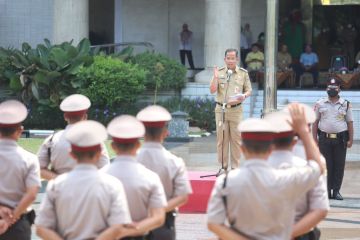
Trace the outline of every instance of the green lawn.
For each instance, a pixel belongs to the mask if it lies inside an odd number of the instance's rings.
[[[35,154],[36,154],[40,146],[44,140],[45,139],[35,138],[21,138],[18,142],[20,146],[21,146],[25,149]],[[115,154],[111,148],[110,143],[112,142],[109,140],[106,141],[106,146],[110,156],[111,159]]]

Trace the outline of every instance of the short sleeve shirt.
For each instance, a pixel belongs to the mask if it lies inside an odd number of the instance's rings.
[[[38,156],[41,168],[48,168],[50,165],[52,170],[57,174],[61,174],[67,172],[68,172],[74,168],[77,162],[71,157],[69,153],[71,150],[71,146],[65,137],[66,133],[73,125],[68,125],[65,129],[55,133],[47,138],[43,143],[40,148],[38,152]],[[108,164],[109,164],[109,156],[105,145],[103,143],[101,146],[102,150],[101,157],[97,165],[98,168],[101,168]],[[49,156],[49,148],[50,150],[50,159]]]
[[[44,200],[42,202],[36,220],[36,225],[52,229],[65,239],[95,239],[99,233],[103,231],[110,226],[120,224],[128,224],[132,222],[130,215],[127,201],[122,183],[117,179],[105,173],[98,171],[96,166],[88,164],[79,164],[71,171],[60,176],[49,182]]]
[[[318,128],[322,131],[328,133],[337,133],[345,131],[348,129],[347,122],[353,122],[352,112],[352,108],[350,102],[348,106],[348,103],[343,98],[339,98],[335,103],[331,102],[328,98],[323,98],[317,102],[314,109],[315,111],[316,117],[319,121]]]
[[[208,206],[207,215],[209,223],[224,224],[226,220],[226,214],[227,212],[234,228],[246,235],[254,239],[290,239],[295,207],[295,200],[315,185],[320,175],[320,170],[318,166],[315,162],[311,161],[306,166],[301,168],[275,169],[263,160],[256,159],[246,160],[240,169],[230,171],[228,175],[226,188],[223,188],[224,175],[218,178],[212,192]],[[225,195],[227,199],[227,209],[225,209],[222,198]]]
[[[159,175],[161,181],[164,188],[167,200],[169,200],[172,198],[192,193],[192,190],[185,165],[183,159],[177,157],[165,149],[160,143],[152,142],[145,142],[140,149],[138,153],[137,158],[138,162]]]
[[[0,204],[2,204],[14,208],[16,207],[26,192],[27,188],[32,187],[41,187],[40,174],[40,169],[37,157],[33,154],[25,150],[21,147],[17,145],[16,141],[8,139],[0,139],[0,165],[1,163],[0,172]]]
[[[148,210],[152,208],[163,208],[167,206],[167,203],[163,187],[160,180],[159,176],[136,161],[136,159],[130,156],[117,156],[111,164],[101,170],[119,179],[123,183],[130,209],[131,217],[135,222],[145,219],[148,215]]]
[[[298,198],[296,202],[295,217],[295,222],[299,221],[302,217],[310,211],[318,209],[325,210],[330,209],[327,191],[326,175],[321,175],[316,185],[302,196]],[[289,151],[273,151],[268,160],[269,164],[275,168],[281,168],[285,169],[291,167],[302,167],[306,166],[307,162],[303,157],[295,155]],[[302,145],[298,148],[305,148]]]

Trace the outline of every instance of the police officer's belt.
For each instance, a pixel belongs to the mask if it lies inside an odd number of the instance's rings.
[[[233,108],[238,106],[242,104],[243,103],[239,103],[234,105],[226,104],[226,108]],[[223,104],[219,102],[217,102],[215,103],[221,106],[223,106]]]
[[[327,133],[322,131],[318,131],[321,133],[319,134],[327,138],[333,139],[342,138],[347,131],[345,131],[337,133]]]

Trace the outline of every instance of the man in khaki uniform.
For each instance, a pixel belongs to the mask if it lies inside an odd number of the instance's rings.
[[[38,152],[38,157],[40,162],[41,172],[41,177],[45,179],[50,180],[63,173],[68,172],[74,168],[77,162],[69,156],[70,149],[70,145],[65,136],[66,132],[77,122],[87,119],[87,111],[90,107],[91,104],[89,99],[85,96],[80,94],[74,94],[65,98],[60,104],[60,108],[64,113],[64,118],[68,124],[65,129],[57,132],[45,139]],[[96,163],[98,168],[102,167],[109,164],[109,158],[107,150],[104,144],[102,144],[102,152],[100,160]]]
[[[112,120],[109,124],[107,128],[109,135],[113,138],[112,147],[117,155],[111,164],[101,169],[105,172],[116,177],[123,183],[129,205],[131,217],[137,227],[136,231],[131,234],[132,238],[126,239],[150,239],[148,235],[150,231],[163,225],[165,218],[165,209],[167,205],[164,190],[158,175],[145,167],[136,160],[136,153],[140,146],[139,138],[143,137],[145,132],[144,125],[134,117],[129,115],[122,115]]]
[[[237,130],[238,125],[242,119],[242,108],[241,104],[246,98],[250,96],[252,91],[249,76],[246,70],[237,66],[239,60],[238,51],[235,49],[227,49],[225,52],[225,57],[224,59],[226,66],[219,69],[214,68],[214,75],[210,83],[210,92],[213,93],[217,92],[215,100],[217,105],[215,109],[217,137],[217,144],[218,160],[224,169],[228,169],[229,147],[231,152],[231,168],[235,168],[238,167],[240,158],[240,145],[241,137]],[[224,116],[221,115],[224,110]]]
[[[269,239],[290,239],[295,205],[295,200],[315,185],[323,170],[320,161],[320,153],[308,129],[302,109],[297,104],[293,104],[290,108],[293,129],[300,137],[304,143],[308,158],[314,160],[302,167],[283,169],[274,169],[266,162],[272,151],[272,141],[277,130],[265,119],[248,119],[239,124],[242,140],[241,149],[246,159],[244,166],[218,178],[214,187],[208,206],[208,228],[222,239],[244,239],[243,237],[260,240]],[[227,219],[230,226],[224,225]]]
[[[138,153],[137,160],[146,167],[159,175],[161,181],[165,191],[167,202],[165,223],[161,228],[155,229],[152,233],[154,239],[171,240],[176,240],[175,225],[175,219],[177,208],[186,203],[188,199],[188,195],[192,193],[192,191],[183,159],[177,157],[165,149],[162,145],[163,141],[168,136],[167,122],[171,120],[171,115],[166,109],[160,106],[153,105],[141,110],[137,115],[137,119],[143,122],[146,130],[145,135],[145,141]]]
[[[94,239],[107,230],[108,227],[115,226],[120,229],[125,224],[130,224],[131,220],[126,197],[123,187],[120,181],[114,177],[99,171],[96,166],[101,156],[101,143],[106,140],[107,136],[105,127],[99,123],[94,121],[83,121],[76,124],[66,132],[65,136],[71,145],[71,156],[77,161],[77,165],[69,172],[61,175],[49,182],[46,193],[39,210],[39,214],[36,220],[37,230],[37,234],[45,240],[51,236],[63,239]]]
[[[316,186],[307,192],[296,201],[296,206],[293,219],[295,220],[295,224],[293,228],[292,238],[299,240],[304,239],[313,239],[312,236],[316,236],[319,237],[321,231],[316,228],[316,226],[319,222],[325,218],[329,209],[329,201],[327,195],[326,176],[322,175],[318,180]],[[273,141],[274,145],[274,149],[268,160],[269,163],[272,167],[284,169],[292,167],[301,167],[306,166],[306,155],[302,158],[294,155],[292,151],[297,142],[295,139],[294,131],[287,121],[291,121],[288,111],[279,111],[281,112],[272,113],[264,117],[278,130]],[[305,110],[306,122],[309,124],[315,120],[315,112],[308,106],[302,105]],[[323,165],[325,165],[325,159],[322,158]]]
[[[2,234],[0,234],[0,240],[12,240],[16,239],[23,240],[31,240],[31,225],[34,221],[35,215],[34,211],[27,212],[27,210],[35,199],[40,185],[40,169],[38,161],[35,155],[25,150],[17,145],[17,141],[21,136],[23,130],[22,123],[25,119],[27,115],[27,108],[21,103],[14,100],[11,100],[0,103],[0,194],[0,203],[2,223],[10,227]]]

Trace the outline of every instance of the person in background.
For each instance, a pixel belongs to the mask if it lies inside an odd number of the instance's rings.
[[[189,30],[188,24],[184,23],[182,27],[182,32],[180,32],[180,45],[179,50],[181,62],[184,66],[185,64],[185,55],[187,58],[191,69],[195,69],[193,61],[192,50],[192,44],[193,32]]]

